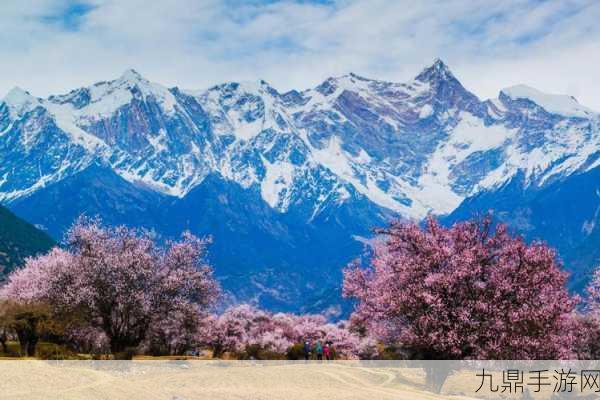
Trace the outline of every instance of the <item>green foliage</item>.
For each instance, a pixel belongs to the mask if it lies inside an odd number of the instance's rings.
[[[383,360],[398,360],[407,359],[408,355],[401,348],[392,345],[386,346],[380,344],[379,354],[379,358]]]
[[[281,360],[285,359],[285,354],[278,353],[273,351],[267,350],[263,348],[257,344],[247,345],[244,352],[237,356],[241,359],[245,359],[268,360]]]
[[[36,353],[36,357],[43,360],[78,360],[83,358],[72,351],[63,346],[57,344],[51,343],[45,343],[43,342],[38,344]]]
[[[9,333],[13,333],[17,336],[20,346],[20,355],[33,357],[36,352],[36,347],[41,335],[46,331],[46,324],[50,319],[50,308],[46,304],[40,303],[21,303],[6,301],[0,302],[0,328],[3,339],[6,339]]]
[[[46,360],[75,360],[88,359],[76,353],[63,346],[54,343],[44,342],[38,342],[36,349],[36,358]],[[0,347],[0,357],[21,357],[20,346],[19,341],[10,341],[6,342],[7,350],[5,353]]]
[[[132,360],[134,355],[136,354],[136,352],[135,348],[131,347],[127,347],[122,351],[113,353],[113,356],[115,360]]]
[[[300,360],[304,359],[304,346],[302,343],[299,343],[295,344],[289,348],[286,354],[286,358],[289,360]]]
[[[8,341],[4,344],[6,345],[6,350],[2,347],[0,347],[0,357],[20,357],[20,347],[18,342],[16,341]]]
[[[48,235],[20,218],[4,207],[0,206],[0,281],[13,269],[23,264],[25,258],[47,252],[51,248],[57,243]]]

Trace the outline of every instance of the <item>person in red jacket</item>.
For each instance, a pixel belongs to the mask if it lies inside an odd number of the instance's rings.
[[[323,354],[326,360],[331,360],[331,350],[329,342],[326,342],[324,347],[323,348]]]

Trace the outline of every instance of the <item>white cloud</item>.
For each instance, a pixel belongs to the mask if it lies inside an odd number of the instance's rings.
[[[265,79],[280,90],[314,86],[327,77],[352,72],[369,77],[398,81],[409,80],[436,57],[443,58],[467,88],[484,98],[496,96],[502,87],[524,83],[544,91],[575,95],[582,104],[600,111],[600,82],[597,71],[600,59],[600,2],[547,2],[511,0],[494,3],[482,0],[432,1],[413,2],[376,0],[362,1],[341,0],[335,3],[279,2],[192,1],[152,2],[137,0],[93,0],[94,9],[79,16],[75,30],[61,23],[61,17],[70,11],[67,0],[40,0],[33,3],[1,2],[0,7],[0,92],[6,92],[16,84],[40,96],[62,92],[97,81],[114,78],[129,66],[135,68],[151,80],[187,88],[203,88],[222,81]]]

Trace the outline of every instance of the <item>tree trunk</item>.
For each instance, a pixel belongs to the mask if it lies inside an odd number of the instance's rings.
[[[119,353],[125,350],[125,345],[119,341],[117,340],[111,340],[110,343],[110,349],[112,354]]]
[[[29,325],[15,330],[19,341],[20,348],[20,352],[21,356],[35,357],[35,352],[36,346],[39,340],[39,336],[34,326]]]
[[[20,356],[22,357],[26,356],[27,352],[27,342],[23,341],[19,341],[20,349]]]
[[[433,365],[429,365],[424,368],[426,373],[425,384],[427,390],[439,394],[446,380],[451,373],[451,369],[442,364],[434,366]]]
[[[2,331],[4,332],[0,333],[0,345],[1,343],[3,353],[6,354],[8,353],[7,341],[8,339],[6,332],[7,331]]]
[[[213,347],[213,358],[219,358],[223,355],[224,351],[224,347],[218,344]]]
[[[118,360],[131,360],[135,354],[135,350],[137,346],[133,345],[132,341],[128,339],[115,338],[111,338],[110,342],[110,346],[111,352],[114,358]]]
[[[20,350],[20,356],[25,356],[27,353],[27,345],[28,339],[27,341],[27,336],[24,331],[19,329],[20,330],[16,330],[17,337],[19,342]]]
[[[39,339],[36,337],[31,337],[27,343],[27,349],[26,349],[28,357],[34,357],[36,352],[36,346],[38,342]]]

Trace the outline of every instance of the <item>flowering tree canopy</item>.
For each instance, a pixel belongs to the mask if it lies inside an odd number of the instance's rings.
[[[592,278],[587,288],[587,296],[585,304],[585,312],[592,317],[600,319],[600,266],[593,273]]]
[[[509,234],[505,225],[498,225],[494,231],[490,218],[456,224],[450,228],[444,228],[430,217],[424,230],[416,224],[396,222],[382,232],[384,240],[376,245],[370,267],[350,266],[344,273],[344,295],[358,299],[352,321],[387,343],[401,346],[413,357],[429,359],[552,359],[571,357],[571,345],[574,338],[569,326],[577,299],[570,296],[565,288],[566,276],[557,264],[555,251],[538,241],[528,245],[519,237],[514,237]]]
[[[592,273],[592,278],[587,288],[587,295],[582,312],[578,315],[576,328],[579,332],[579,336],[577,346],[577,359],[586,359],[597,360],[600,356],[600,266]]]
[[[3,297],[19,301],[42,301],[51,305],[57,315],[69,316],[76,315],[88,327],[92,327],[105,336],[113,353],[139,345],[145,338],[151,326],[158,326],[169,317],[199,312],[214,303],[219,293],[218,285],[212,276],[212,270],[202,262],[205,243],[190,234],[184,234],[181,241],[169,244],[166,250],[158,247],[149,237],[126,227],[106,228],[97,220],[81,220],[67,234],[67,249],[56,248],[46,255],[28,260],[24,268],[11,274],[2,292]]]
[[[200,342],[214,349],[215,356],[219,356],[224,352],[241,353],[250,346],[257,346],[261,349],[280,354],[285,354],[293,345],[308,341],[312,343],[318,340],[331,342],[337,354],[345,358],[371,357],[376,351],[375,344],[372,340],[360,337],[347,329],[343,322],[336,324],[328,323],[322,315],[297,315],[286,313],[271,313],[258,309],[247,304],[242,304],[228,309],[222,314],[218,316],[211,316],[205,321]]]

